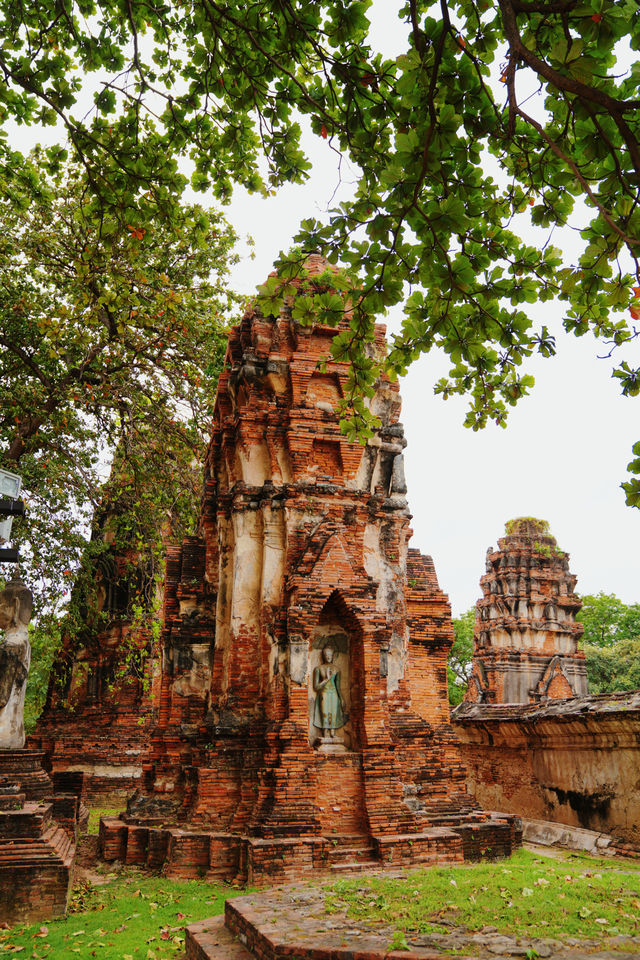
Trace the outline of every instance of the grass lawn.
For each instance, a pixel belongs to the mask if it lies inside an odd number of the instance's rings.
[[[328,913],[346,910],[354,921],[396,930],[395,948],[405,947],[404,934],[450,933],[453,926],[472,933],[488,926],[512,937],[562,939],[568,936],[601,941],[606,945],[611,935],[640,936],[640,864],[623,860],[598,859],[579,854],[556,851],[553,857],[521,849],[508,861],[426,869],[408,872],[402,876],[361,875],[324,886]],[[65,919],[0,931],[0,955],[28,958],[101,958],[105,960],[172,960],[184,951],[184,926],[223,912],[225,899],[245,892],[229,886],[198,881],[174,881],[125,868],[119,873],[105,873],[106,883],[95,886],[83,882],[75,885],[70,913]]]
[[[473,932],[490,925],[506,935],[560,939],[564,936],[607,940],[609,935],[640,936],[640,864],[625,860],[600,859],[564,851],[553,857],[543,856],[527,850],[520,850],[508,861],[434,868],[408,873],[400,878],[363,876],[341,880],[332,885],[326,901],[331,912],[348,908],[349,918],[381,926],[394,926],[399,932],[444,933],[451,929],[452,922]]]
[[[168,960],[184,952],[184,927],[193,922],[222,913],[226,899],[242,892],[232,887],[200,881],[175,881],[160,877],[150,877],[128,869],[101,886],[90,887],[86,884],[77,884],[74,889],[71,911],[65,919],[0,931],[0,955],[16,955],[21,958],[51,958],[51,960],[95,958],[102,960]]]

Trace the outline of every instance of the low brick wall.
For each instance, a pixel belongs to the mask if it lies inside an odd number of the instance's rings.
[[[260,886],[289,883],[314,874],[325,875],[330,873],[415,866],[433,863],[460,863],[466,860],[507,858],[522,842],[522,825],[518,817],[495,814],[486,819],[452,824],[445,827],[433,826],[421,832],[408,834],[369,836],[352,835],[304,836],[289,838],[262,838],[143,824],[110,817],[102,818],[100,823],[99,846],[102,859],[155,869],[161,868],[166,876],[177,878],[238,881]]]
[[[382,864],[393,866],[417,865],[432,862],[460,863],[464,861],[463,843],[458,831],[452,831],[441,827],[426,834],[411,834],[395,836],[376,837],[375,844],[376,851]]]
[[[68,865],[44,865],[36,866],[29,863],[22,865],[4,866],[0,865],[0,918],[11,925],[19,923],[31,923],[64,916],[66,912],[70,877],[70,869]]]
[[[632,850],[640,845],[640,791],[638,787],[640,764],[640,691],[549,701],[541,705],[506,705],[464,704],[454,712],[452,719],[467,767],[469,790],[484,808],[516,813],[526,818],[553,821],[612,835]]]

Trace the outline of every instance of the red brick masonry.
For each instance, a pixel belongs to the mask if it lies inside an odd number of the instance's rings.
[[[454,713],[455,729],[462,742],[462,751],[469,770],[469,785],[479,802],[529,818],[558,822],[610,834],[616,838],[617,852],[633,856],[640,847],[640,791],[637,786],[640,767],[640,690],[549,701],[538,705],[463,704]]]

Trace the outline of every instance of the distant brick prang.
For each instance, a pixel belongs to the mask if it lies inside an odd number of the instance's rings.
[[[584,653],[577,647],[584,628],[574,620],[582,604],[574,592],[576,578],[569,572],[568,555],[559,549],[545,522],[523,517],[507,524],[507,533],[487,555],[486,573],[480,578],[484,596],[477,602],[472,676],[465,701],[453,711],[452,721],[468,773],[468,787],[479,803],[492,809],[515,813],[527,819],[555,822],[612,835],[620,850],[640,847],[640,794],[637,787],[640,756],[640,691],[588,696]]]
[[[534,703],[586,695],[588,691],[584,652],[577,647],[584,628],[575,619],[582,603],[574,593],[577,578],[569,572],[569,555],[560,550],[546,523],[532,518],[520,518],[508,523],[506,535],[499,539],[497,551],[489,548],[486,559],[486,572],[480,580],[484,597],[477,601],[472,674],[465,700],[484,703]]]
[[[403,467],[404,438],[397,385],[381,378],[370,405],[382,424],[367,444],[349,443],[341,432],[339,405],[346,391],[348,366],[327,359],[333,338],[346,327],[303,326],[291,319],[291,300],[278,317],[265,317],[251,308],[230,335],[225,368],[219,380],[198,534],[167,554],[159,715],[144,768],[144,791],[133,798],[124,819],[101,821],[101,842],[104,859],[164,866],[167,874],[271,882],[291,879],[313,870],[337,870],[508,854],[518,839],[517,818],[490,819],[469,797],[457,744],[449,726],[446,661],[453,639],[449,602],[439,587],[431,559],[408,547],[411,534]],[[339,676],[343,714],[333,737],[317,726],[316,680],[327,646]],[[303,285],[326,290],[326,261],[312,255]],[[384,327],[376,326],[375,351],[385,350]]]

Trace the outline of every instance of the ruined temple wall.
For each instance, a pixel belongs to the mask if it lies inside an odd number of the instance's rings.
[[[150,729],[153,724],[161,686],[160,644],[156,637],[161,596],[144,557],[137,549],[113,546],[113,525],[118,519],[118,497],[111,503],[105,494],[105,511],[97,516],[91,539],[104,541],[110,547],[96,558],[88,551],[73,591],[74,606],[79,613],[63,623],[62,643],[51,669],[45,706],[28,743],[33,749],[45,751],[44,765],[51,773],[85,773],[86,800],[102,804],[122,804],[140,782]],[[140,616],[139,607],[144,608],[144,620]],[[170,532],[163,527],[164,537]]]
[[[53,672],[47,704],[28,743],[30,748],[45,751],[45,767],[50,773],[85,772],[85,797],[88,802],[122,804],[140,782],[143,771],[143,761],[148,745],[148,732],[154,720],[154,709],[159,699],[161,680],[160,660],[157,648],[149,643],[149,654],[144,658],[142,675],[117,676],[119,652],[124,645],[127,623],[110,628],[110,637],[100,639],[107,653],[88,662],[81,659],[82,651],[75,650],[72,681],[67,692]],[[116,678],[105,679],[105,668],[116,671]]]
[[[610,834],[632,844],[640,845],[640,692],[575,698],[539,707],[500,707],[464,705],[454,713],[454,729],[461,741],[462,757],[468,769],[468,786],[478,802],[486,807],[516,813],[527,818],[548,820]]]

